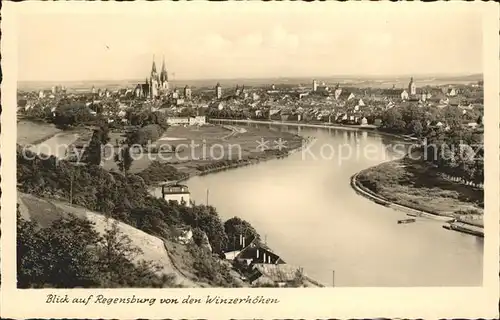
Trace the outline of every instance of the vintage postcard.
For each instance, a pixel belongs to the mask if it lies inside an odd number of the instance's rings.
[[[402,318],[494,318],[498,315],[499,265],[499,15],[496,3],[255,2],[192,2],[127,2],[4,3],[2,10],[2,182],[2,316],[13,318],[166,318],[251,319]]]

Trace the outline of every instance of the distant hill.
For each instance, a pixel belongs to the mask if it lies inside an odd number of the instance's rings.
[[[214,87],[218,82],[224,87],[233,87],[237,85],[256,86],[260,87],[273,84],[305,85],[310,87],[313,79],[332,85],[339,83],[343,85],[382,87],[386,87],[394,85],[398,87],[405,87],[412,75],[376,76],[348,75],[339,75],[328,77],[287,77],[263,78],[211,79],[187,80],[179,80],[171,81],[171,85],[181,89],[187,85],[194,87]],[[18,81],[18,89],[30,91],[34,90],[49,89],[53,86],[60,85],[64,85],[69,90],[78,91],[89,90],[94,86],[97,88],[106,88],[109,90],[116,90],[120,88],[134,88],[137,84],[146,81],[143,79],[130,79],[126,80],[106,80],[84,81],[65,81],[61,82],[53,81]],[[483,74],[453,75],[417,75],[413,76],[415,81],[431,85],[458,84],[463,83],[476,82],[483,79]]]

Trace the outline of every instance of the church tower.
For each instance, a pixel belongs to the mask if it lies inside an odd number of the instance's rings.
[[[216,87],[215,88],[216,97],[217,99],[221,99],[222,97],[222,88],[220,84],[221,83],[217,83]]]
[[[163,57],[162,67],[159,80],[160,84],[160,88],[164,91],[165,91],[169,90],[168,75],[165,64],[165,60]]]
[[[159,85],[158,80],[158,76],[155,62],[154,57],[153,55],[152,70],[151,68],[150,83],[150,98],[156,98],[158,95],[158,87]]]
[[[413,77],[411,77],[408,87],[408,91],[410,95],[416,95],[416,85],[413,79]]]

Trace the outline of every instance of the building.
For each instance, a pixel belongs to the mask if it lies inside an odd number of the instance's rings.
[[[216,97],[217,99],[221,99],[222,97],[222,88],[220,84],[221,83],[217,83],[217,85],[215,87],[215,91]]]
[[[318,88],[318,85],[317,80],[313,80],[312,86],[313,88],[313,92],[316,92]]]
[[[271,264],[255,264],[252,269],[252,272],[249,277],[249,280],[252,285],[259,286],[271,286],[284,287],[289,286],[294,287],[298,285],[302,285],[302,280],[304,276],[302,268],[295,267],[287,264],[269,265]]]
[[[264,264],[284,264],[285,262],[275,253],[268,247],[258,239],[254,239],[246,246],[235,256],[235,260],[243,261],[248,265],[259,263]],[[245,238],[243,238],[243,247],[245,244]]]
[[[189,120],[189,125],[205,125],[206,123],[206,116],[196,116],[194,117],[190,117]]]
[[[167,124],[171,126],[185,125],[189,125],[189,121],[190,122],[188,117],[168,117],[167,120]]]
[[[172,98],[175,99],[179,99],[180,95],[179,96],[179,92],[177,88],[175,89],[174,90],[172,94]]]
[[[153,56],[152,66],[149,78],[146,78],[146,82],[143,84],[138,84],[134,90],[136,97],[141,98],[145,98],[154,99],[158,98],[162,95],[166,95],[168,93],[169,89],[168,75],[165,64],[165,62],[163,59],[162,68],[160,74],[157,73],[156,64]]]
[[[401,95],[401,99],[405,101],[409,99],[409,95],[407,91],[405,90],[404,89],[402,93],[401,91],[400,97]]]
[[[194,117],[168,117],[167,120],[167,124],[172,126],[185,125],[205,125],[206,123],[206,116],[196,116]]]
[[[175,184],[173,185],[163,185],[162,188],[162,197],[167,201],[172,201],[189,206],[191,205],[190,197],[190,193],[188,187],[184,185],[179,184]]]
[[[416,85],[413,79],[413,77],[411,77],[408,87],[408,90],[409,94],[413,96],[417,94],[416,87]]]
[[[185,99],[191,99],[192,95],[192,91],[190,87],[187,84],[184,88],[184,95]]]

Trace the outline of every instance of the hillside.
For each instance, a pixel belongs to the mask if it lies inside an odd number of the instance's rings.
[[[43,227],[48,227],[51,222],[64,215],[73,214],[80,218],[85,218],[96,224],[95,227],[100,234],[104,234],[106,228],[116,221],[111,218],[107,218],[100,214],[95,212],[89,211],[82,207],[72,206],[67,203],[51,200],[44,199],[31,195],[19,192],[18,196],[19,210],[23,218],[37,222]],[[175,284],[184,287],[210,287],[210,285],[190,279],[183,275],[175,266],[169,255],[166,247],[171,247],[175,248],[173,243],[169,242],[164,243],[162,239],[148,234],[140,230],[122,222],[117,221],[120,232],[130,237],[133,245],[142,249],[143,253],[137,259],[152,261],[156,262],[163,267],[162,273],[175,275]],[[186,266],[180,265],[181,269]]]

